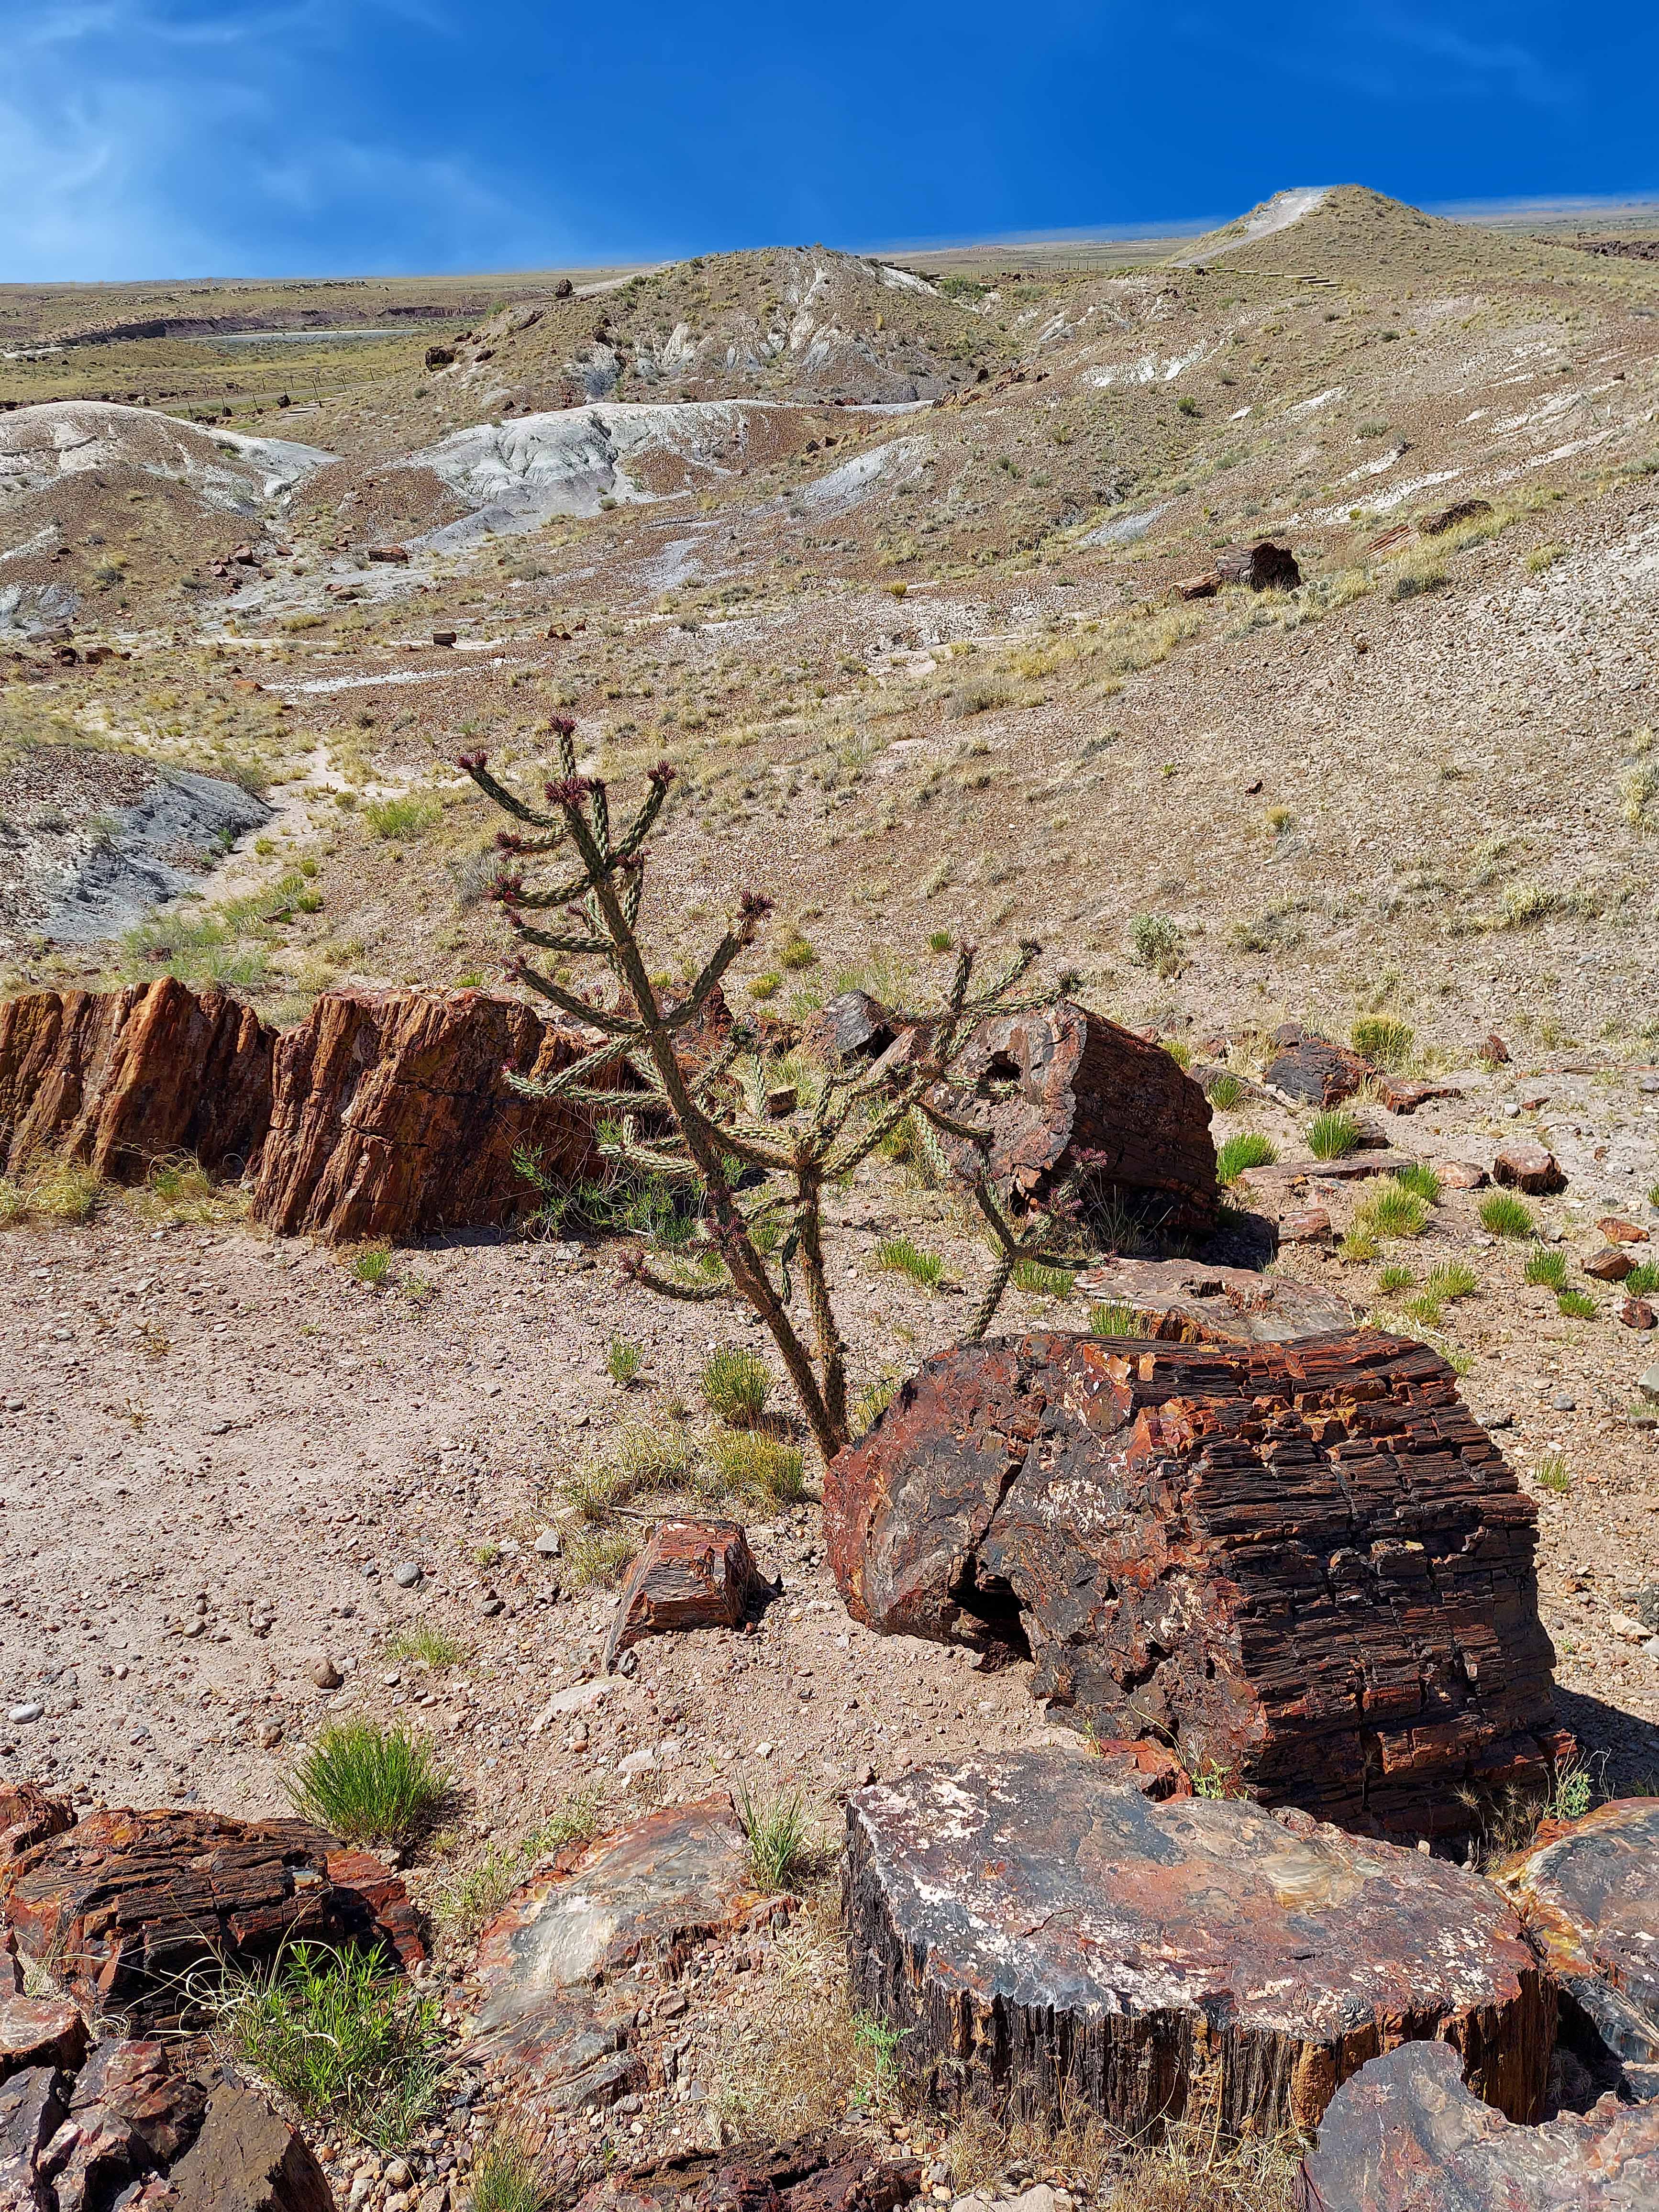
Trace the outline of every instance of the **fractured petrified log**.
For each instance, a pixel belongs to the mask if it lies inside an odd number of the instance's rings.
[[[28,2069],[41,2067],[75,2068],[85,2053],[88,2041],[86,2025],[76,2006],[62,1999],[0,1995],[0,2081]]]
[[[274,1032],[249,1009],[216,988],[198,994],[169,976],[150,984],[108,993],[42,991],[22,995],[0,1006],[0,1167],[13,1170],[43,1152],[63,1152],[116,1182],[139,1180],[155,1159],[179,1152],[193,1153],[210,1172],[240,1171],[257,1155],[270,1117]]]
[[[1213,565],[1221,581],[1246,586],[1257,592],[1267,589],[1291,591],[1299,586],[1303,577],[1291,549],[1264,539],[1249,545],[1230,548],[1218,554]]]
[[[1441,535],[1464,523],[1490,515],[1493,512],[1492,504],[1483,497],[1474,496],[1455,502],[1445,508],[1423,517],[1417,526],[1421,535],[1431,537]]]
[[[1031,1654],[1033,1692],[1100,1736],[1156,1734],[1175,1742],[1190,1771],[1218,1770],[1265,1802],[1297,1804],[1346,1826],[1413,1834],[1466,1829],[1470,1789],[1541,1782],[1565,1745],[1551,1713],[1553,1650],[1537,1616],[1534,1512],[1502,1457],[1460,1401],[1451,1369],[1427,1348],[1371,1331],[1278,1346],[1185,1346],[1042,1333],[949,1350],[927,1359],[864,1438],[836,1457],[825,1479],[824,1525],[830,1561],[849,1611],[877,1630]]]
[[[1278,1819],[1253,1804],[1188,1797],[1159,1805],[1064,1753],[1025,1752],[913,1770],[848,1800],[845,1897],[854,1996],[899,2032],[899,2063],[939,2103],[1008,2101],[1024,2114],[1053,2118],[1079,2100],[1133,2136],[1188,2116],[1227,2136],[1314,2127],[1338,2085],[1382,2050],[1405,2040],[1439,2036],[1456,2049],[1487,2100],[1523,2120],[1540,2108],[1555,2026],[1553,1993],[1514,1913],[1491,1887],[1469,1872],[1391,1844],[1352,1838],[1303,1814]]]
[[[981,1025],[934,1096],[954,1117],[989,1129],[990,1151],[947,1136],[939,1142],[958,1171],[971,1175],[985,1162],[1003,1197],[1018,1206],[1042,1204],[1055,1184],[1074,1173],[1082,1175],[1092,1200],[1120,1200],[1153,1225],[1182,1233],[1207,1233],[1216,1224],[1218,1200],[1210,1104],[1201,1088],[1164,1049],[1069,1000],[1040,1010],[993,1018]]]
[[[305,1021],[278,1040],[271,1132],[262,1160],[252,1212],[281,1234],[310,1233],[330,1243],[506,1223],[542,1202],[536,1185],[513,1167],[519,1147],[538,1155],[544,1175],[573,1180],[595,1162],[591,1119],[578,1108],[520,1097],[504,1080],[504,1067],[545,1080],[568,1063],[580,1048],[575,1039],[544,1024],[520,1001],[474,992],[453,994],[344,992],[321,996]]]
[[[701,2161],[682,2150],[606,2177],[591,2186],[578,2200],[573,2212],[894,2212],[921,2193],[922,2165],[915,2158],[877,2159],[868,2141],[827,2133],[777,2142],[738,2143]],[[707,2168],[702,2180],[694,2179],[699,2164]]]
[[[1288,1097],[1322,1109],[1332,1107],[1352,1097],[1375,1072],[1370,1063],[1358,1054],[1292,1022],[1274,1031],[1275,1053],[1264,1069],[1264,1081]]]
[[[1659,1799],[1614,1800],[1574,1820],[1545,1822],[1533,1843],[1497,1869],[1494,1878],[1521,1911],[1562,1990],[1564,2037],[1588,2065],[1615,2073],[1621,2093],[1644,2099],[1659,2097]]]
[[[1544,1146],[1534,1140],[1521,1139],[1505,1146],[1498,1154],[1492,1171],[1493,1182],[1534,1194],[1547,1194],[1562,1190],[1567,1180],[1555,1157]]]
[[[860,989],[850,989],[836,996],[805,1023],[801,1045],[811,1058],[831,1065],[856,1057],[875,1059],[894,1042],[895,1030],[890,1010],[870,994]]]
[[[1339,2090],[1324,2116],[1316,2148],[1304,2157],[1292,2195],[1302,2212],[1659,2212],[1659,2103],[1628,2108],[1604,2097],[1587,2115],[1565,2114],[1542,2126],[1514,2126],[1463,2085],[1458,2053],[1441,2044],[1413,2042],[1373,2059]]]
[[[1353,1309],[1334,1291],[1288,1277],[1194,1261],[1152,1261],[1112,1259],[1077,1276],[1074,1287],[1080,1295],[1121,1310],[1102,1318],[1113,1320],[1110,1335],[1182,1342],[1281,1343],[1347,1330],[1355,1322]]]
[[[172,2169],[167,2212],[334,2212],[335,2200],[315,2156],[295,2129],[246,2085],[227,2080],[214,2087],[198,2138]]]
[[[737,1627],[753,1603],[773,1590],[756,1563],[742,1525],[730,1520],[667,1520],[656,1524],[636,1559],[618,1598],[604,1654],[604,1668],[609,1673],[621,1651],[647,1635],[713,1626]]]
[[[245,1822],[194,1810],[97,1812],[0,1868],[0,1904],[22,1958],[49,1966],[70,1996],[88,2009],[122,2013],[143,2027],[172,2025],[191,2012],[192,2000],[183,1978],[198,1966],[264,1961],[295,1940],[386,1942],[410,1964],[423,1956],[403,1886],[387,1869],[302,1820]]]

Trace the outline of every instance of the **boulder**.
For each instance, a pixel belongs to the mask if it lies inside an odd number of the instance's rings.
[[[1281,1245],[1290,1243],[1330,1244],[1333,1241],[1333,1227],[1329,1212],[1325,1207],[1310,1206],[1292,1210],[1280,1217],[1278,1225],[1279,1240]]]
[[[1009,2103],[1024,2117],[1052,2120],[1083,2103],[1129,2135],[1152,2136],[1188,2116],[1226,2137],[1316,2127],[1337,2086],[1377,2053],[1411,2038],[1443,2038],[1491,2103],[1522,2120],[1540,2110],[1555,2024],[1553,1993],[1513,1911],[1478,1875],[1405,1848],[1351,1838],[1301,1814],[1279,1819],[1250,1803],[1191,1796],[1159,1804],[1098,1774],[1091,1761],[1030,1751],[921,1768],[856,1792],[848,1802],[845,1899],[854,1999],[898,2031],[897,2061],[927,2097],[944,2106]]]
[[[1216,573],[1222,582],[1245,586],[1256,592],[1269,589],[1291,592],[1303,582],[1299,567],[1291,549],[1264,539],[1246,547],[1232,547],[1218,554],[1213,565]]]
[[[181,1808],[96,1813],[0,1866],[0,1902],[21,1958],[52,1966],[70,1996],[92,2014],[119,2011],[143,2029],[173,2026],[192,2010],[183,1978],[195,1966],[263,1962],[295,1940],[384,1942],[411,1964],[422,1956],[403,1884],[367,1854],[345,1853],[335,1838],[301,1820],[251,1822]]]
[[[1509,1145],[1498,1153],[1492,1170],[1492,1182],[1533,1194],[1547,1194],[1562,1190],[1567,1180],[1553,1154],[1536,1141],[1521,1139]]]
[[[1328,1160],[1311,1158],[1274,1162],[1243,1170],[1237,1179],[1240,1188],[1248,1192],[1265,1194],[1314,1182],[1340,1183],[1375,1179],[1416,1164],[1415,1156],[1393,1148],[1366,1147]]]
[[[1591,2069],[1613,2075],[1621,2094],[1644,2099],[1659,2098],[1659,1798],[1614,1800],[1572,1821],[1546,1821],[1531,1844],[1500,1865],[1493,1877],[1518,1907],[1560,1987],[1564,2039]]]
[[[1074,1290],[1112,1310],[1113,1335],[1189,1343],[1283,1342],[1349,1329],[1356,1318],[1352,1306],[1335,1293],[1287,1276],[1190,1261],[1152,1261],[1113,1259],[1085,1271],[1075,1279]]]
[[[734,1628],[742,1623],[752,1605],[775,1592],[757,1565],[741,1524],[722,1520],[670,1520],[657,1523],[639,1554],[619,1596],[604,1654],[605,1670],[610,1672],[621,1651],[647,1635],[713,1626]]]
[[[986,1021],[934,1095],[954,1117],[989,1129],[990,1150],[945,1136],[939,1145],[959,1172],[971,1177],[985,1162],[1000,1194],[1017,1209],[1043,1203],[1055,1185],[1074,1174],[1081,1177],[1091,1201],[1121,1203],[1152,1225],[1174,1234],[1206,1234],[1215,1226],[1219,1202],[1209,1103],[1200,1086],[1160,1047],[1069,1000]]]
[[[270,1119],[275,1033],[248,1008],[216,988],[198,994],[170,976],[112,993],[40,990],[0,1005],[0,1169],[13,1172],[42,1152],[66,1152],[116,1182],[138,1182],[155,1158],[191,1153],[212,1173],[240,1172],[256,1158]]]
[[[819,1063],[832,1065],[854,1059],[876,1059],[892,1044],[896,1033],[893,1017],[886,1006],[862,990],[850,989],[838,994],[807,1019],[803,1030],[801,1048]]]
[[[657,1812],[629,1829],[586,1846],[569,1847],[536,1871],[483,1935],[475,1966],[483,1996],[475,2026],[475,2049],[485,2063],[511,2078],[515,2092],[545,2111],[597,2108],[641,2086],[645,2074],[634,2035],[638,1986],[611,1986],[637,1960],[651,1958],[674,1972],[699,1944],[788,1909],[755,1888],[745,1838],[728,1793]]]
[[[1335,1106],[1352,1097],[1376,1071],[1363,1057],[1292,1022],[1273,1032],[1274,1053],[1264,1069],[1264,1081],[1290,1098],[1322,1109]]]
[[[74,2068],[78,2065],[87,2049],[88,2033],[81,2014],[73,2004],[59,1999],[0,1994],[0,2080],[35,2067]]]
[[[309,1233],[329,1243],[415,1236],[447,1227],[501,1224],[541,1204],[541,1192],[512,1164],[520,1147],[539,1155],[543,1173],[567,1180],[587,1171],[596,1160],[590,1117],[575,1107],[520,1097],[504,1080],[504,1068],[545,1080],[569,1063],[582,1048],[574,1037],[544,1024],[519,1000],[478,993],[362,992],[328,993],[276,1044],[273,1116],[252,1207],[254,1218],[282,1234]]]
[[[1467,1830],[1472,1796],[1506,1786],[1540,1786],[1566,1747],[1551,1711],[1553,1650],[1537,1615],[1534,1510],[1495,1447],[1461,1403],[1453,1371],[1428,1348],[1371,1330],[1283,1344],[1181,1345],[1039,1333],[936,1353],[905,1383],[871,1431],[827,1470],[823,1519],[830,1560],[849,1611],[874,1629],[1033,1657],[1032,1690],[1065,1719],[1104,1738],[1152,1734],[1174,1742],[1189,1771],[1217,1771],[1264,1802],[1297,1804],[1347,1826],[1411,1835]]]
[[[1605,2097],[1587,2115],[1565,2114],[1542,2126],[1516,2125],[1463,2083],[1459,2053],[1443,2043],[1413,2041],[1373,2059],[1338,2090],[1320,2127],[1318,2145],[1303,2159],[1293,2194],[1300,2212],[1644,2212],[1659,2209],[1659,2104],[1629,2108]]]
[[[1463,1088],[1458,1085],[1442,1085],[1406,1080],[1383,1073],[1376,1078],[1377,1094],[1381,1103],[1390,1112],[1403,1115],[1413,1115],[1422,1105],[1434,1101],[1461,1097]]]
[[[224,2081],[214,2088],[196,2142],[171,2170],[172,2194],[167,2212],[334,2212],[334,2198],[316,2158],[298,2133],[256,2093],[241,2083]]]

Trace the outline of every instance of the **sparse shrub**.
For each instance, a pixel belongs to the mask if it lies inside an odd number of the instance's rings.
[[[1414,1030],[1401,1019],[1384,1015],[1369,1015],[1356,1020],[1350,1034],[1354,1050],[1387,1071],[1401,1069],[1408,1061],[1415,1042]]]
[[[544,2212],[553,2202],[552,2184],[538,2153],[527,2139],[507,2130],[494,2135],[472,2169],[470,2198],[472,2212]]]
[[[1126,1301],[1098,1302],[1091,1306],[1089,1322],[1091,1334],[1104,1338],[1128,1338],[1139,1334],[1136,1310]]]
[[[948,929],[938,929],[929,933],[927,941],[927,949],[933,953],[942,953],[952,949],[953,940],[951,933]]]
[[[563,1579],[574,1593],[614,1585],[634,1558],[636,1547],[634,1538],[623,1528],[606,1526],[584,1530],[571,1540],[565,1549]]]
[[[407,795],[363,803],[360,813],[374,837],[383,841],[417,839],[442,819],[442,805],[436,799]]]
[[[1599,1308],[1594,1297],[1577,1289],[1567,1289],[1557,1292],[1557,1305],[1559,1312],[1565,1317],[1589,1320],[1597,1317]]]
[[[604,1522],[617,1507],[641,1495],[673,1490],[684,1485],[690,1478],[691,1454],[686,1431],[677,1423],[659,1424],[640,1422],[623,1430],[610,1460],[586,1463],[573,1470],[560,1486],[567,1500],[587,1522]]]
[[[1558,909],[1561,901],[1556,893],[1534,882],[1522,882],[1509,885],[1504,895],[1500,909],[1500,923],[1503,929],[1512,930],[1532,927]]]
[[[717,1488],[766,1505],[797,1502],[805,1493],[804,1454],[799,1447],[759,1430],[718,1430],[708,1443],[708,1454]]]
[[[644,1353],[641,1347],[619,1337],[613,1337],[608,1343],[605,1357],[605,1370],[611,1380],[621,1387],[627,1388],[638,1377],[644,1366]]]
[[[1650,814],[1659,799],[1659,763],[1644,759],[1630,768],[1621,780],[1621,799],[1625,819],[1633,829],[1650,827]]]
[[[1461,1261],[1449,1261],[1439,1264],[1431,1271],[1425,1286],[1427,1292],[1439,1298],[1449,1302],[1474,1295],[1480,1289],[1480,1279],[1472,1267]]]
[[[1647,1261],[1637,1265],[1625,1279],[1624,1289],[1627,1296],[1638,1297],[1645,1297],[1659,1290],[1659,1262]]]
[[[479,1864],[455,1876],[439,1889],[434,1902],[435,1916],[451,1942],[465,1947],[500,1911],[534,1862],[571,1844],[588,1842],[599,1832],[603,1806],[602,1792],[590,1784],[568,1794],[545,1819],[509,1845],[492,1849]]]
[[[763,1799],[752,1793],[747,1783],[740,1783],[737,1793],[737,1810],[746,1840],[750,1875],[757,1889],[770,1894],[788,1889],[792,1878],[805,1867],[808,1856],[808,1826],[804,1796],[797,1790]]]
[[[1516,1238],[1532,1237],[1536,1235],[1536,1225],[1532,1212],[1522,1200],[1510,1190],[1498,1190],[1491,1193],[1480,1202],[1479,1217],[1484,1228],[1492,1235]]]
[[[355,1279],[377,1288],[386,1280],[391,1270],[392,1256],[389,1246],[383,1243],[375,1243],[359,1248],[351,1260],[349,1270]]]
[[[1266,1133],[1243,1131],[1227,1138],[1217,1150],[1217,1173],[1218,1182],[1224,1187],[1233,1184],[1246,1170],[1273,1163],[1277,1158],[1276,1147]]]
[[[1133,956],[1139,964],[1165,979],[1178,973],[1185,960],[1185,937],[1177,924],[1169,916],[1148,911],[1136,915],[1131,924],[1130,934]]]
[[[406,1843],[448,1794],[449,1778],[437,1762],[430,1742],[398,1728],[386,1729],[365,1718],[326,1724],[284,1785],[297,1810],[346,1841]]]
[[[946,719],[963,719],[1016,704],[1018,695],[1015,687],[1004,678],[988,675],[958,683],[947,696],[944,705]]]
[[[758,1001],[769,1000],[775,995],[781,984],[781,975],[775,971],[769,971],[752,978],[748,987],[750,997]]]
[[[887,1375],[865,1388],[855,1398],[854,1411],[854,1436],[862,1437],[873,1425],[891,1402],[896,1393],[900,1378],[894,1375]]]
[[[1449,580],[1447,568],[1439,555],[1424,550],[1407,555],[1398,563],[1390,585],[1389,598],[1397,603],[1444,587]]]
[[[1245,1096],[1245,1086],[1238,1076],[1231,1071],[1223,1070],[1209,1080],[1207,1094],[1212,1106],[1221,1111],[1230,1111],[1237,1108]]]
[[[1551,568],[1565,556],[1566,548],[1559,543],[1553,542],[1541,544],[1530,550],[1525,556],[1525,566],[1529,574],[1540,574]]]
[[[1383,1294],[1391,1295],[1413,1286],[1416,1280],[1415,1271],[1408,1266],[1392,1262],[1382,1268],[1378,1279],[1378,1288]]]
[[[1190,1069],[1193,1055],[1191,1047],[1183,1039],[1164,1039],[1162,1048],[1183,1072]]]
[[[1321,1112],[1313,1118],[1308,1131],[1309,1148],[1316,1159],[1332,1159],[1347,1156],[1358,1147],[1361,1133],[1358,1123],[1352,1115],[1340,1109]]]
[[[763,1414],[773,1385],[773,1376],[765,1361],[757,1354],[744,1347],[717,1348],[706,1363],[701,1379],[702,1394],[711,1413],[734,1427],[753,1427]]]
[[[875,1249],[878,1264],[885,1270],[903,1273],[920,1287],[933,1291],[939,1288],[944,1279],[944,1262],[938,1255],[921,1249],[911,1239],[903,1237],[883,1240]]]
[[[1523,1279],[1527,1284],[1558,1291],[1567,1287],[1569,1261],[1565,1251],[1537,1244],[1528,1253],[1523,1267]]]
[[[1338,1246],[1339,1257],[1346,1264],[1367,1264],[1377,1259],[1381,1248],[1379,1237],[1374,1226],[1357,1217],[1355,1222]]]
[[[106,1195],[105,1186],[97,1173],[85,1164],[68,1158],[53,1156],[39,1160],[19,1177],[0,1180],[0,1228],[33,1220],[76,1224],[90,1220]]]
[[[803,934],[794,933],[787,939],[779,955],[782,968],[792,972],[804,970],[817,964],[818,956],[808,939]]]

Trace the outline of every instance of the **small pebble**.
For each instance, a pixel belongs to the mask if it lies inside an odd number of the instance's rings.
[[[341,1686],[343,1677],[337,1665],[331,1657],[325,1656],[317,1662],[313,1668],[311,1680],[319,1688],[329,1691]]]
[[[9,1723],[18,1725],[28,1724],[39,1721],[44,1715],[44,1707],[40,1702],[28,1702],[12,1706],[8,1710],[7,1719]]]
[[[397,1586],[406,1589],[416,1587],[423,1580],[423,1570],[416,1562],[404,1561],[393,1565],[392,1578]]]

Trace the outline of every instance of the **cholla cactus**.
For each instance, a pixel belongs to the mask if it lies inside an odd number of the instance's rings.
[[[908,1117],[988,1151],[987,1132],[951,1116],[937,1095],[941,1080],[988,1015],[1016,1010],[1013,994],[1041,951],[1024,943],[990,987],[975,991],[975,951],[962,949],[942,1008],[915,1020],[904,1050],[883,1067],[829,1071],[814,1101],[781,1121],[769,1119],[765,1082],[736,1080],[738,1062],[757,1044],[739,1025],[724,1048],[695,1069],[677,1048],[738,954],[750,944],[772,902],[747,893],[687,994],[669,1005],[659,1000],[638,933],[647,862],[645,841],[660,813],[675,772],[665,763],[649,771],[649,791],[625,831],[614,830],[605,784],[577,773],[572,722],[555,720],[561,775],[544,786],[548,811],[534,809],[489,773],[484,753],[462,754],[458,765],[520,827],[497,835],[504,863],[492,889],[521,947],[508,973],[569,1018],[599,1034],[592,1048],[548,1082],[508,1077],[526,1095],[566,1100],[617,1116],[633,1095],[650,1113],[647,1134],[631,1116],[601,1127],[600,1148],[618,1164],[690,1183],[702,1192],[706,1251],[720,1264],[696,1280],[670,1274],[635,1249],[625,1264],[638,1279],[668,1297],[702,1300],[739,1292],[772,1334],[817,1448],[827,1461],[850,1441],[846,1349],[830,1295],[823,1239],[823,1194],[871,1154]],[[997,1249],[993,1276],[970,1323],[970,1339],[982,1336],[1021,1258],[1040,1257],[1065,1199],[1015,1231],[981,1170],[972,1188]],[[607,1003],[579,993],[531,963],[527,951],[605,962],[615,982]],[[558,854],[567,863],[550,888],[527,884],[523,863]],[[733,1186],[744,1170],[764,1178],[758,1198]],[[797,1320],[796,1275],[805,1314]],[[626,1074],[638,1090],[617,1088]]]

